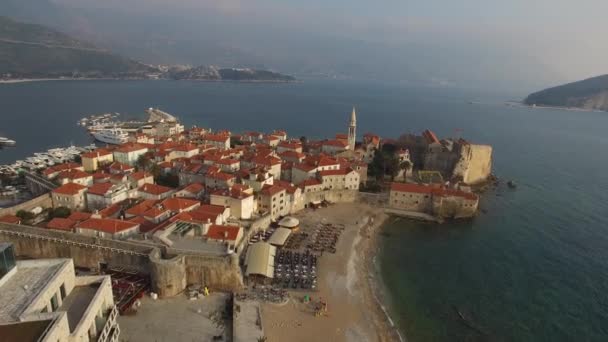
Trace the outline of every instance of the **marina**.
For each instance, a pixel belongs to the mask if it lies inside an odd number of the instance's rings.
[[[0,165],[0,175],[6,175],[11,176],[16,175],[23,171],[35,171],[47,168],[47,167],[72,161],[83,152],[88,152],[96,148],[96,144],[91,144],[86,146],[80,147],[72,145],[65,148],[54,148],[50,149],[45,152],[38,152],[33,155],[22,160],[17,160],[12,164]]]

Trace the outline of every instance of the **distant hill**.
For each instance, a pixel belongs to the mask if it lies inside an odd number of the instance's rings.
[[[21,23],[6,17],[0,17],[0,78],[43,78],[66,77],[138,77],[157,70],[143,64],[111,53],[97,48],[93,45],[73,38],[67,35],[40,25]]]
[[[608,111],[608,75],[603,75],[559,86],[546,89],[529,95],[523,102],[528,105],[536,105],[562,107],[579,108],[583,109]]]
[[[164,77],[177,80],[219,80],[242,81],[263,81],[282,82],[295,81],[294,77],[265,70],[228,68],[218,68],[214,66],[198,66],[200,67],[188,68],[173,68],[166,73]]]

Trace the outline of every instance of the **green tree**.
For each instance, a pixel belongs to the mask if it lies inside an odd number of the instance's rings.
[[[71,215],[71,211],[69,208],[65,207],[61,206],[63,207],[58,207],[53,209],[50,211],[49,212],[49,217],[50,219],[55,218],[66,218],[70,216]]]
[[[137,160],[135,165],[139,171],[147,171],[154,163],[145,155],[140,155]]]
[[[20,218],[26,223],[32,220],[35,216],[34,214],[28,211],[23,210],[19,210],[16,214],[16,216]]]

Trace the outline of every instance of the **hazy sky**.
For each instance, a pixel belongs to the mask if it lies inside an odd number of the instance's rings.
[[[476,49],[487,47],[488,50],[506,49],[535,58],[542,65],[555,72],[557,80],[572,80],[607,73],[608,47],[605,36],[608,31],[608,21],[604,18],[608,10],[608,0],[377,0],[139,0],[53,0],[77,6],[116,8],[126,11],[163,14],[172,13],[184,13],[195,18],[200,15],[201,20],[216,20],[227,25],[240,23],[275,30],[341,37],[397,45],[409,43],[419,43]]]

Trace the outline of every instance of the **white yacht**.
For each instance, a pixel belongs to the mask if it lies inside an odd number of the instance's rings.
[[[111,144],[122,144],[128,142],[128,133],[119,128],[113,127],[115,128],[106,129],[98,131],[95,131],[91,133],[96,140],[106,143]]]
[[[0,146],[9,146],[11,147],[16,145],[16,141],[9,139],[5,137],[0,137]]]

